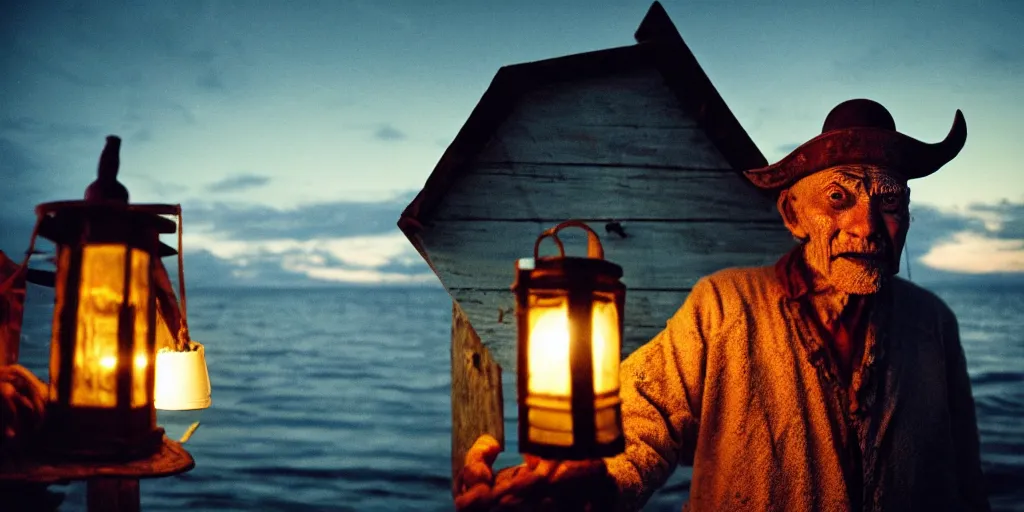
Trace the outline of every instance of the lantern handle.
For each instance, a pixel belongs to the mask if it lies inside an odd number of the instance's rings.
[[[183,265],[183,224],[182,209],[180,204],[173,205],[174,214],[177,219],[177,264],[179,291],[181,306],[181,319],[179,326],[178,340],[181,347],[187,350],[191,344],[187,320],[187,303],[185,289],[185,279]]]
[[[560,257],[564,258],[565,254],[564,245],[557,235],[562,229],[570,227],[576,227],[586,231],[588,239],[587,248],[587,257],[594,259],[604,259],[604,254],[603,247],[596,232],[590,228],[587,224],[579,220],[568,220],[546,230],[537,238],[534,248],[534,259],[539,259],[539,249],[542,242],[545,238],[551,238],[558,248]]]

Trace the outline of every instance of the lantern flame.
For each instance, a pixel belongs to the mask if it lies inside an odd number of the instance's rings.
[[[530,326],[529,377],[528,375],[530,393],[569,397],[571,392],[570,354],[568,324],[568,306],[564,299],[554,307],[539,307],[531,311]]]
[[[544,304],[539,301],[531,310],[530,318],[529,389],[531,393],[567,397],[571,396],[571,375],[568,302],[560,297],[555,304]],[[592,351],[595,394],[617,391],[619,386],[618,364],[620,353],[617,311],[613,302],[595,301],[591,317]]]

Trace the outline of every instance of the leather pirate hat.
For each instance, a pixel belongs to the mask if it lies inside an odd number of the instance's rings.
[[[960,110],[956,111],[952,128],[944,140],[936,143],[925,143],[896,131],[894,121],[890,113],[879,103],[865,99],[852,99],[844,102],[833,108],[826,118],[821,134],[803,144],[776,163],[766,167],[744,171],[744,175],[757,187],[769,190],[779,190],[787,187],[804,176],[835,166],[852,164],[877,165],[910,179],[928,176],[953,159],[964,146],[966,139],[966,122]]]

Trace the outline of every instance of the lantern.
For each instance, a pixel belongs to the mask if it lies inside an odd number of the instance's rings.
[[[519,451],[551,459],[580,460],[617,455],[624,449],[619,394],[619,368],[625,289],[620,280],[622,268],[603,259],[603,249],[597,234],[581,221],[566,221],[542,233],[535,242],[533,259],[519,260],[513,290],[516,298],[518,359],[517,374],[519,409]],[[558,232],[567,227],[578,227],[586,231],[588,238],[588,257],[566,257]],[[539,257],[540,243],[550,236],[560,252],[556,257]]]
[[[152,275],[162,249],[158,234],[174,232],[174,222],[127,203],[127,192],[116,180],[118,139],[110,136],[100,160],[100,177],[87,189],[86,200],[42,204],[37,207],[39,235],[54,242],[57,249],[56,293],[51,344],[49,402],[46,416],[47,448],[61,455],[102,459],[129,459],[152,455],[160,446],[164,431],[157,427],[154,406],[154,377],[156,309]]]

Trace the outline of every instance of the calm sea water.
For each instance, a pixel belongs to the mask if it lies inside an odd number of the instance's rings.
[[[194,289],[188,294],[192,337],[205,345],[213,389],[213,407],[201,412],[159,412],[158,421],[176,438],[197,418],[202,424],[185,446],[197,460],[195,470],[179,476],[141,482],[143,510],[152,511],[190,510],[195,511],[450,510],[449,296],[441,289],[318,289],[310,290]],[[948,287],[935,289],[958,315],[977,403],[985,468],[996,510],[1024,510],[1024,316],[1024,290]],[[29,296],[21,362],[46,379],[52,291],[38,291]],[[687,491],[689,471],[680,468],[646,509],[678,511]],[[499,466],[516,464],[514,387],[510,378],[506,383],[507,452],[498,459]],[[61,510],[85,510],[85,485],[75,483],[53,489],[66,495]]]

